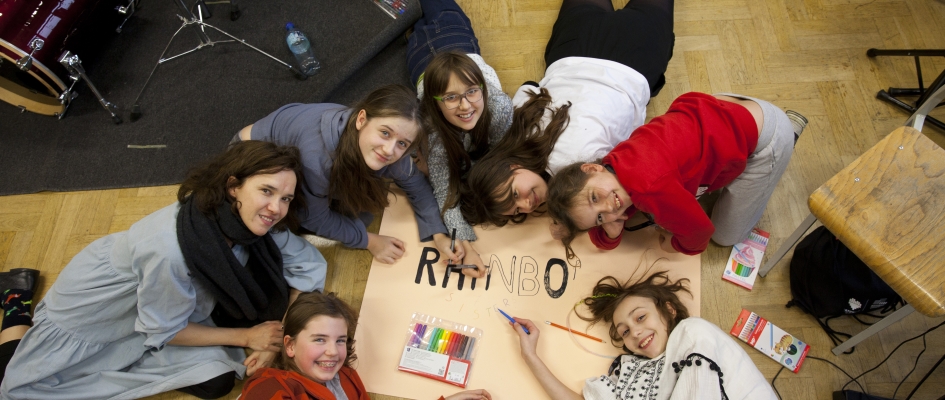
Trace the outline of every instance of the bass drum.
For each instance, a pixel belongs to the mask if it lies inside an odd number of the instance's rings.
[[[120,0],[0,0],[0,81],[0,100],[29,111],[45,115],[61,115],[65,110],[58,97],[71,83],[67,69],[58,63],[58,58],[65,50],[69,50],[83,58],[85,51],[94,48],[102,34],[113,34],[123,18],[117,10]],[[21,70],[15,63],[32,53],[31,67],[26,71]],[[33,51],[31,45],[39,42],[43,44],[39,50]]]

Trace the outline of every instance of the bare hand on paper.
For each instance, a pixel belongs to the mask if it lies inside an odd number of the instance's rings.
[[[659,226],[656,226],[656,229],[659,234],[659,243],[662,250],[668,253],[679,253],[672,245],[672,240],[673,234],[667,230]]]
[[[518,334],[520,339],[521,353],[523,358],[537,357],[537,344],[540,333],[539,329],[531,320],[513,317],[517,324],[510,323]],[[526,334],[522,327],[524,327],[530,332]]]
[[[255,351],[263,351],[280,352],[283,341],[283,326],[281,322],[277,321],[267,321],[245,330],[245,347],[253,349]]]
[[[449,250],[453,246],[451,238],[447,235],[442,233],[433,234],[433,241],[440,254],[440,262],[446,264],[452,263],[453,264],[460,264],[465,255],[465,251],[464,246],[455,246],[454,250]]]
[[[491,394],[487,391],[483,389],[479,389],[477,390],[470,390],[457,393],[444,398],[447,400],[492,400]]]
[[[397,238],[368,233],[368,249],[377,261],[387,264],[392,264],[402,257],[405,251],[405,244]]]

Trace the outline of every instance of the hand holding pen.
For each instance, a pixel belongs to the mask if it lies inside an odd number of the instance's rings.
[[[463,246],[456,246],[455,241],[455,230],[454,228],[452,236],[442,233],[434,234],[433,239],[436,247],[440,254],[439,262],[448,265],[460,262],[465,256],[464,250]]]
[[[454,268],[460,268],[463,274],[472,278],[485,278],[488,273],[488,269],[479,254],[470,241],[462,241],[461,246],[459,247],[464,247],[466,256],[463,259],[463,265],[454,266]]]
[[[510,325],[512,325],[518,335],[520,340],[521,354],[523,358],[537,357],[537,345],[540,332],[538,328],[531,320],[519,318],[510,317]]]

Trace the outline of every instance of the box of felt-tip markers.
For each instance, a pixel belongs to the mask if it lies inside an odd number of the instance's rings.
[[[420,313],[414,313],[406,329],[406,336],[403,352],[398,366],[399,370],[422,376],[464,388],[466,387],[477,351],[482,339],[483,332],[479,328]]]

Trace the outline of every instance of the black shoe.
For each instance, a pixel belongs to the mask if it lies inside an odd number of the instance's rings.
[[[35,286],[38,280],[40,271],[38,270],[25,268],[17,268],[6,272],[0,272],[0,293],[10,289],[26,290],[35,291]]]

